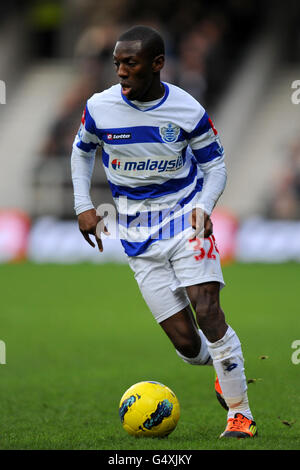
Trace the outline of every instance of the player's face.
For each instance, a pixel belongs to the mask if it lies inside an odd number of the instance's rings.
[[[122,89],[122,93],[130,100],[149,101],[158,98],[155,96],[157,80],[155,78],[161,67],[157,65],[156,59],[152,60],[147,55],[142,49],[142,41],[120,41],[116,43],[113,55],[114,62]]]

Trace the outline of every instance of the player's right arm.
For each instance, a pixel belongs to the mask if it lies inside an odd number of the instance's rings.
[[[190,222],[195,231],[192,236],[196,236],[204,226],[204,237],[209,236],[212,232],[212,224],[210,216],[217,202],[224,190],[227,178],[227,172],[224,157],[224,150],[219,139],[218,133],[213,124],[206,111],[202,108],[204,112],[196,127],[190,135],[189,144],[193,152],[195,159],[203,174],[203,186],[191,218]]]
[[[96,244],[90,239],[90,235],[94,235],[100,252],[104,251],[100,235],[100,231],[109,234],[105,226],[99,231],[99,223],[101,219],[97,214],[90,196],[90,188],[94,165],[96,149],[100,142],[97,136],[95,123],[89,111],[88,102],[81,118],[81,124],[78,133],[75,138],[73,145],[71,159],[71,170],[74,194],[74,207],[78,220],[79,228],[86,241],[94,248]]]

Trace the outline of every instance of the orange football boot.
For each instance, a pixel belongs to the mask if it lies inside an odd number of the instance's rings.
[[[224,437],[228,437],[243,438],[253,437],[257,435],[257,431],[256,424],[253,420],[246,418],[242,413],[236,413],[234,417],[227,420],[227,426],[224,432],[220,436],[220,438]]]

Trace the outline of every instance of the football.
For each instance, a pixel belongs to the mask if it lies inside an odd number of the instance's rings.
[[[166,386],[158,382],[152,381],[144,381],[132,385],[123,395],[120,401],[119,410],[120,417],[123,428],[131,435],[138,437],[144,436],[147,437],[164,437],[170,434],[175,428],[178,422],[180,415],[180,407],[178,399],[172,390]]]

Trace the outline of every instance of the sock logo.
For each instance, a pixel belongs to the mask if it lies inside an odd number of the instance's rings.
[[[227,365],[226,371],[230,372],[231,371],[237,367],[238,365],[235,363],[230,364],[228,367]]]
[[[235,369],[239,365],[236,363],[228,361],[230,360],[226,360],[222,362],[222,365],[225,373],[228,372],[228,373]]]

